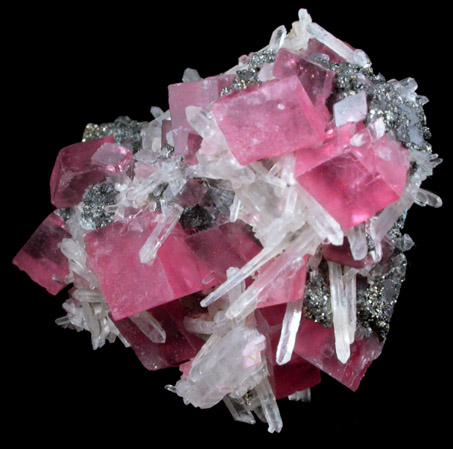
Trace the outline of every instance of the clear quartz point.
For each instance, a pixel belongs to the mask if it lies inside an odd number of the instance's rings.
[[[333,320],[335,339],[335,345],[337,357],[340,362],[346,363],[350,356],[350,338],[349,321],[350,307],[345,292],[342,270],[342,266],[333,262],[328,261],[330,285],[331,305]]]
[[[269,45],[268,50],[276,52],[281,48],[283,44],[287,34],[287,31],[284,25],[280,25],[276,30],[275,29],[271,37]]]
[[[302,314],[303,299],[299,299],[299,300],[291,302],[287,304],[282,326],[281,334],[277,349],[276,360],[279,365],[282,365],[289,362],[293,353],[297,332],[298,331]]]
[[[277,433],[281,431],[283,425],[279,409],[276,401],[271,387],[267,378],[260,383],[260,384],[256,386],[255,390],[260,401],[262,410],[265,418],[268,424],[268,429],[269,433],[277,432]]]
[[[288,396],[288,399],[293,401],[310,402],[311,402],[311,389],[305,389],[307,390],[298,391]]]
[[[145,243],[139,251],[140,261],[145,264],[152,262],[155,258],[158,250],[178,222],[184,208],[176,204],[163,210],[163,214],[159,218],[159,220],[156,226],[151,233]]]
[[[243,400],[241,399],[235,399],[228,396],[223,397],[223,401],[233,417],[234,420],[251,424],[255,424],[256,422],[254,418],[252,413],[248,410]]]
[[[436,208],[438,208],[442,206],[442,199],[437,195],[429,191],[422,188],[419,188],[416,195],[415,199],[415,203],[420,206],[428,206],[426,205]]]
[[[153,317],[151,313],[147,312],[143,312],[128,318],[140,329],[140,331],[144,334],[154,343],[165,343],[166,339],[166,333],[159,322]]]

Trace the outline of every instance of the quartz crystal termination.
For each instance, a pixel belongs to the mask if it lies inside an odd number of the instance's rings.
[[[390,80],[375,74],[367,54],[338,39],[313,21],[303,8],[289,33],[283,25],[275,30],[267,47],[240,57],[236,67],[203,79],[195,69],[186,69],[181,81],[168,86],[169,110],[151,107],[152,120],[140,123],[125,116],[101,125],[88,124],[81,140],[60,150],[50,180],[51,200],[56,210],[44,220],[12,261],[54,296],[71,284],[58,325],[90,332],[94,350],[118,339],[133,350],[146,370],[178,367],[182,378],[167,388],[195,407],[209,408],[223,401],[235,420],[252,424],[258,419],[267,423],[269,432],[279,432],[283,425],[278,406],[279,399],[310,401],[310,389],[321,382],[321,371],[355,391],[372,362],[381,354],[390,328],[391,317],[406,273],[406,254],[413,244],[403,227],[411,205],[440,207],[440,197],[420,187],[441,161],[432,151],[423,107],[428,99],[417,94],[414,79]]]

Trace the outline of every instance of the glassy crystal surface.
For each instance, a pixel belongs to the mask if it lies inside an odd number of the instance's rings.
[[[406,273],[406,254],[415,243],[402,229],[411,206],[442,206],[439,195],[420,187],[441,161],[432,151],[423,108],[428,99],[417,94],[417,83],[411,78],[388,81],[373,70],[368,56],[315,23],[303,8],[289,31],[282,25],[271,34],[268,46],[240,57],[237,65],[220,74],[202,78],[195,69],[185,69],[181,82],[168,86],[169,110],[152,105],[150,122],[138,122],[124,116],[109,124],[87,124],[82,140],[59,151],[50,181],[52,203],[60,210],[48,216],[12,261],[53,295],[73,283],[63,306],[66,315],[56,321],[65,328],[89,331],[94,350],[118,339],[133,350],[146,369],[155,370],[170,367],[179,368],[180,379],[167,388],[195,407],[207,408],[223,402],[235,420],[251,424],[263,420],[271,433],[283,429],[278,400],[308,401],[321,379],[321,371],[355,392],[371,363],[380,355],[390,330],[391,319]]]
[[[52,173],[50,181],[51,197],[51,202],[58,208],[74,207],[81,201],[84,194],[89,185],[96,184],[103,181],[106,175],[105,167],[93,164],[91,159],[101,146],[107,143],[113,144],[115,140],[111,137],[104,138],[78,143],[66,147],[59,151]]]
[[[311,146],[321,142],[324,135],[325,122],[321,114],[313,105],[308,95],[297,76],[293,75],[279,80],[272,80],[259,86],[242,91],[238,91],[223,97],[212,105],[212,111],[233,155],[243,165],[273,156],[277,156]]]
[[[58,245],[65,238],[70,237],[69,232],[64,229],[64,222],[54,211],[44,220],[14,258],[13,263],[20,269],[28,274],[32,280],[48,290],[51,294],[55,295],[63,289],[67,283],[66,278],[69,274],[69,268],[68,261],[61,251]]]

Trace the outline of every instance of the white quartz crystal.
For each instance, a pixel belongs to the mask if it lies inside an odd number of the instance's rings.
[[[365,231],[364,226],[360,224],[346,231],[345,234],[348,239],[350,246],[351,252],[354,260],[361,260],[365,258],[368,252],[368,245]]]
[[[333,262],[328,261],[329,272],[331,305],[335,338],[335,344],[337,357],[340,362],[346,363],[350,356],[350,343],[349,316],[351,308],[348,303],[348,298],[346,297],[343,279],[342,266]]]
[[[165,343],[166,339],[166,333],[159,322],[153,317],[151,313],[147,312],[143,312],[128,318],[140,329],[143,334],[147,336],[152,342],[157,343]]]
[[[284,25],[282,25],[275,29],[271,36],[270,42],[268,48],[271,51],[277,52],[282,46],[284,42],[287,35],[287,31]]]
[[[190,68],[186,68],[183,75],[182,81],[185,82],[189,82],[198,81],[202,79],[197,70]]]
[[[305,389],[307,390],[298,391],[288,396],[288,399],[293,401],[310,402],[311,400],[311,390],[309,389]]]
[[[365,119],[367,115],[367,100],[365,92],[360,92],[359,94],[351,95],[333,105],[333,109],[335,122],[336,126],[339,127],[349,122],[359,122]]]
[[[277,349],[276,361],[280,365],[282,365],[289,362],[291,358],[295,343],[297,332],[298,331],[302,314],[303,298],[287,304],[282,326],[281,334]]]
[[[369,64],[369,60],[367,56],[361,51],[358,52],[354,50],[346,44],[316,23],[310,23],[307,28],[310,33],[319,41],[331,49],[336,53],[347,61],[351,63],[360,65],[365,66]]]
[[[182,213],[183,209],[182,207],[176,204],[171,207],[162,208],[162,214],[157,217],[157,224],[142,247],[139,252],[140,260],[143,264],[148,264],[154,260],[160,247],[178,222]]]

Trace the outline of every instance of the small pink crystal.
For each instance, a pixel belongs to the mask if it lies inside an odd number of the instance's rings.
[[[326,123],[320,111],[314,107],[309,97],[297,76],[293,75],[282,79],[269,81],[258,87],[250,87],[244,91],[236,91],[221,98],[211,106],[218,125],[225,137],[231,151],[240,164],[245,165],[257,160],[280,155],[319,144],[323,140]]]
[[[335,341],[335,337],[333,328],[327,328],[320,324],[308,319],[302,318],[296,340],[294,351],[303,358],[354,391],[357,389],[366,371],[373,361],[380,355],[384,343],[380,341],[374,333],[369,337],[354,341],[350,348],[351,354],[346,364],[341,363],[336,356]]]
[[[91,162],[91,158],[102,145],[106,143],[115,143],[112,136],[103,138],[74,144],[61,149],[57,156],[50,180],[51,197],[51,201],[54,206],[58,208],[63,208],[72,207],[76,205],[81,201],[86,190],[91,184],[96,184],[101,182],[105,179],[106,173],[105,168],[96,165]]]
[[[338,246],[330,244],[323,245],[323,256],[326,260],[334,262],[343,265],[354,268],[359,269],[363,268],[368,265],[372,265],[373,261],[371,256],[367,256],[360,260],[355,260],[353,257],[348,239],[344,238],[343,244]]]
[[[65,238],[72,238],[68,231],[64,229],[64,221],[55,213],[51,213],[40,225],[14,258],[13,262],[18,268],[27,273],[34,282],[47,289],[48,292],[55,295],[61,291],[67,284],[65,279],[69,274],[69,269],[68,260],[59,249],[58,244]]]
[[[260,335],[250,341],[248,341],[242,352],[243,363],[244,369],[247,369],[260,364],[262,360],[261,356],[261,352],[265,349],[266,345],[266,340],[264,336],[260,334]]]
[[[223,76],[212,77],[198,81],[173,84],[168,86],[169,96],[169,104],[171,116],[171,122],[174,142],[175,152],[179,154],[193,156],[194,152],[198,149],[193,139],[197,134],[189,123],[186,117],[186,106],[196,106],[206,108],[214,101],[219,98],[223,88],[231,84],[234,77],[233,75],[221,75]]]
[[[337,63],[343,62],[346,60],[340,56],[330,48],[325,45],[316,39],[310,39],[307,47],[306,54],[310,55],[311,53],[318,54],[328,55],[330,62]],[[349,44],[345,43],[347,45],[352,48]]]
[[[202,183],[197,180],[193,179],[189,179],[185,185],[183,189],[178,196],[178,203],[183,207],[192,207],[197,205],[202,199],[204,195],[208,192],[208,188]]]
[[[333,156],[315,166],[311,161],[306,165],[298,158],[305,159],[304,150],[297,154],[296,173],[297,180],[306,190],[340,225],[344,229],[348,229],[367,220],[386,207],[399,199],[406,185],[406,177],[409,166],[408,150],[387,135],[385,135],[375,143],[368,142],[358,147],[346,144],[343,140],[327,151]]]
[[[164,120],[162,121],[162,125],[161,136],[162,146],[169,144],[167,136],[168,133],[171,132],[172,128],[172,124],[171,120]]]
[[[186,331],[183,325],[183,318],[187,313],[187,309],[178,301],[173,301],[164,305],[154,308],[150,311],[144,313],[151,313],[154,319],[158,321],[166,334],[166,338],[164,343],[156,343],[151,341],[130,319],[126,318],[116,321],[116,325],[121,333],[130,345],[143,365],[150,370],[156,370],[173,366],[177,366],[189,360],[194,357],[204,343],[202,340]]]

